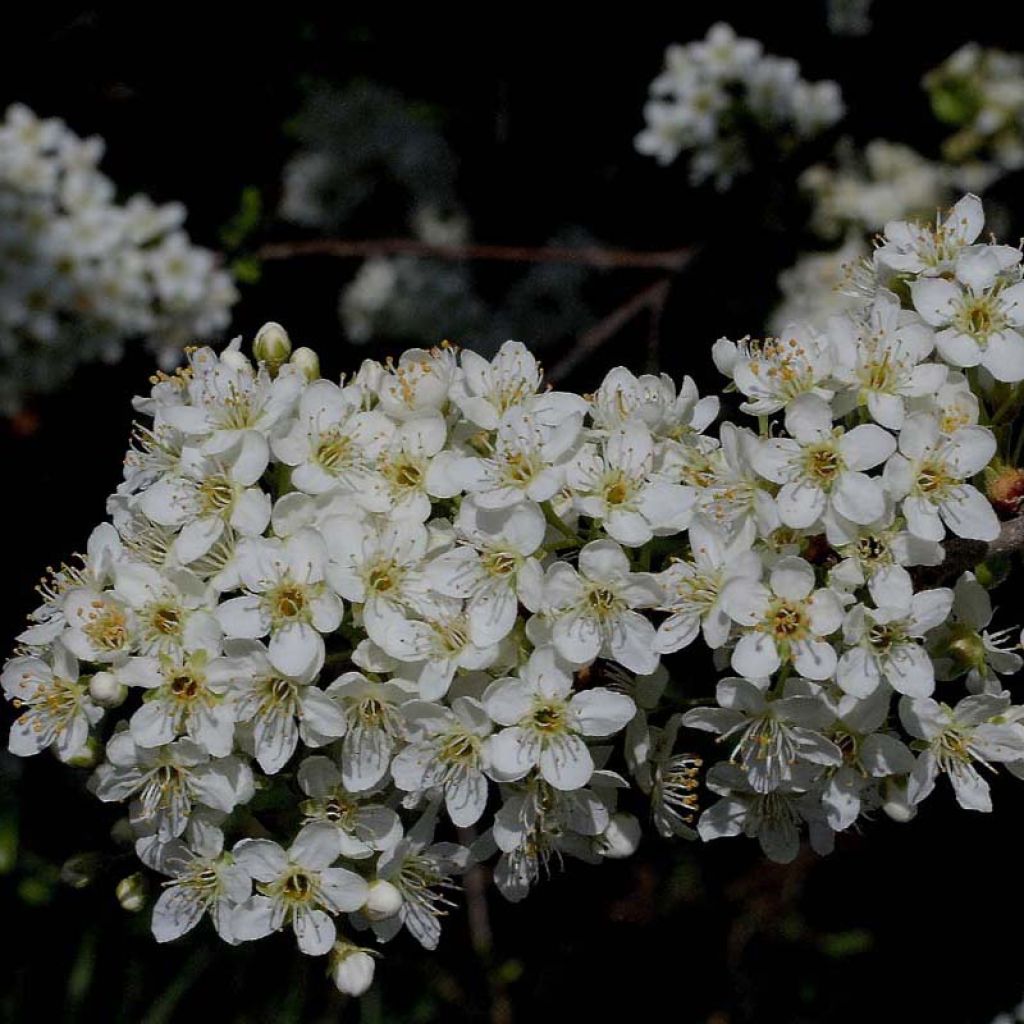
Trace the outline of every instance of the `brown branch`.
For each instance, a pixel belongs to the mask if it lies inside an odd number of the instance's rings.
[[[257,251],[257,257],[265,261],[282,260],[310,256],[326,256],[346,259],[382,255],[411,255],[457,262],[468,261],[482,261],[524,263],[557,263],[581,265],[607,269],[653,269],[678,273],[689,261],[693,252],[688,248],[662,251],[634,251],[591,246],[580,247],[550,246],[539,247],[477,244],[453,245],[438,245],[414,239],[396,238],[361,240],[323,239],[266,244]]]
[[[545,376],[551,382],[556,382],[564,378],[613,337],[636,316],[649,310],[652,316],[652,330],[656,331],[671,287],[671,278],[662,278],[640,291],[583,334],[569,351]]]
[[[949,537],[943,543],[945,558],[940,565],[915,567],[913,574],[918,584],[932,586],[941,585],[955,580],[965,571],[976,569],[979,564],[992,558],[1005,557],[1024,551],[1024,514],[1002,523],[1000,534],[991,542]]]

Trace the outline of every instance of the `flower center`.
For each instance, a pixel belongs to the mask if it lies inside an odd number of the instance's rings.
[[[214,476],[206,479],[200,484],[198,491],[202,513],[207,515],[222,514],[230,508],[234,500],[234,488],[231,482],[224,476]]]
[[[843,462],[841,454],[837,451],[832,442],[826,443],[809,447],[806,457],[806,470],[808,474],[822,484],[828,485],[832,483],[842,470]]]
[[[305,587],[292,581],[285,581],[278,585],[272,592],[270,596],[271,613],[273,618],[279,622],[290,622],[299,619],[307,610],[308,601]]]
[[[349,438],[332,433],[322,437],[317,447],[315,455],[316,460],[326,471],[332,471],[347,462],[351,446]]]
[[[104,651],[119,651],[128,641],[128,633],[126,617],[123,611],[115,605],[96,601],[96,606],[102,609],[93,614],[83,631],[97,649]]]
[[[157,607],[153,612],[151,618],[152,629],[165,636],[176,636],[180,634],[181,628],[181,611],[174,606],[167,605]]]
[[[515,572],[519,560],[515,553],[503,551],[492,551],[483,557],[482,561],[486,572],[494,576],[505,577]]]
[[[542,733],[551,734],[565,731],[565,706],[563,702],[550,701],[538,704],[533,710],[531,720],[534,729]]]
[[[769,630],[780,640],[798,640],[807,632],[807,621],[804,607],[783,599],[776,602],[770,611],[767,621]]]
[[[617,610],[620,603],[615,593],[605,587],[593,586],[587,594],[587,602],[592,612],[600,618],[607,617]]]

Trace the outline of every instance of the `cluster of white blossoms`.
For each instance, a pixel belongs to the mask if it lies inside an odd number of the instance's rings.
[[[889,221],[925,215],[945,202],[949,193],[951,169],[947,165],[930,161],[909,147],[880,139],[869,141],[858,158],[848,151],[841,151],[838,169],[818,163],[801,174],[800,187],[811,196],[814,206],[811,228],[823,238],[837,238],[852,229],[873,234],[882,230]]]
[[[1019,170],[1024,164],[1024,55],[985,47],[973,42],[961,47],[939,66],[926,75],[923,83],[930,96],[934,112],[944,122],[959,129],[943,142],[943,156],[956,164],[968,159],[982,159],[993,163],[1003,172]]]
[[[661,165],[672,163],[683,152],[689,157],[689,176],[694,185],[713,179],[717,189],[725,191],[736,177],[752,169],[750,146],[755,134],[778,149],[818,135],[841,119],[845,109],[838,85],[832,81],[808,82],[801,77],[798,62],[764,53],[759,41],[737,37],[731,26],[720,22],[710,27],[706,39],[667,48],[664,70],[650,85],[651,98],[643,109],[647,127],[636,136],[635,147],[640,153],[655,157]]]
[[[79,138],[58,119],[39,119],[28,107],[11,105],[0,127],[0,408],[13,412],[24,394],[53,390],[83,361],[119,359],[125,341],[143,337],[164,366],[174,366],[187,342],[221,333],[229,323],[229,309],[238,296],[229,274],[217,268],[216,254],[193,245],[181,227],[186,211],[180,203],[157,205],[141,194],[119,206],[114,185],[98,168],[104,147],[101,138]]]
[[[492,360],[450,347],[408,351],[396,362],[366,361],[352,379],[321,380],[316,356],[270,323],[256,336],[254,365],[238,348],[192,350],[187,367],[135,401],[141,417],[118,489],[80,564],[55,570],[1,683],[19,712],[9,738],[15,754],[52,750],[67,763],[95,767],[90,786],[100,800],[124,805],[143,865],[167,877],[151,918],[159,942],[179,937],[206,915],[229,944],[290,928],[304,954],[328,955],[341,990],[362,992],[373,974],[372,946],[404,929],[433,949],[461,872],[493,855],[496,886],[512,901],[524,897],[553,860],[627,857],[637,847],[645,819],[663,836],[755,836],[772,859],[792,859],[805,831],[818,851],[877,808],[905,821],[945,776],[962,807],[990,808],[985,771],[1000,763],[1024,774],[1024,712],[1002,685],[1023,664],[1005,630],[990,632],[989,573],[949,568],[950,551],[994,540],[1002,529],[978,477],[994,461],[1003,413],[1024,399],[1024,289],[1018,249],[981,243],[982,205],[970,195],[933,226],[893,222],[873,257],[874,294],[821,332],[797,323],[763,342],[719,340],[713,352],[752,425],[721,423],[719,398],[699,396],[694,383],[612,369],[592,396],[549,390],[530,351],[509,341]],[[672,680],[673,656],[701,637],[725,675],[715,688],[697,672]],[[703,775],[697,730],[713,733],[726,758]],[[701,782],[711,794],[697,818]]]

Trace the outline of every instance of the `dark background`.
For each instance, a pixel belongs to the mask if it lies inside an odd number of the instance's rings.
[[[682,167],[660,168],[631,149],[647,90],[669,42],[696,39],[718,17],[764,42],[767,51],[798,58],[806,78],[839,80],[850,111],[844,128],[862,142],[875,136],[906,142],[933,156],[942,134],[918,85],[921,75],[969,39],[1024,50],[1010,6],[980,3],[941,16],[933,4],[876,2],[873,31],[864,38],[834,38],[818,2],[785,5],[714,4],[662,13],[642,6],[556,24],[550,10],[494,9],[452,19],[427,11],[310,13],[288,4],[216,18],[214,9],[145,5],[120,8],[27,6],[5,15],[6,57],[0,64],[0,104],[17,100],[108,142],[103,168],[123,190],[186,203],[193,240],[216,249],[246,186],[256,186],[272,210],[282,166],[296,147],[285,128],[314,83],[370,79],[432,106],[459,161],[457,187],[478,241],[539,246],[563,225],[581,224],[610,246],[640,249],[700,245],[698,261],[675,281],[661,330],[660,361],[671,373],[692,373],[704,391],[719,388],[707,351],[718,335],[757,334],[775,299],[774,278],[806,242],[792,184],[799,167],[771,166],[725,196],[689,188]],[[0,888],[6,948],[0,968],[0,1016],[10,1021],[485,1021],[506,998],[520,1020],[612,1019],[654,1016],[681,1022],[986,1021],[1024,997],[1021,790],[1010,780],[996,780],[994,816],[959,811],[944,785],[909,827],[880,819],[840,838],[837,854],[774,867],[747,840],[678,847],[649,838],[633,860],[594,868],[572,862],[518,907],[490,898],[493,953],[473,951],[463,909],[452,913],[437,953],[424,953],[405,935],[385,947],[375,992],[358,1004],[337,997],[319,962],[301,956],[287,935],[232,951],[204,924],[187,939],[161,948],[148,936],[146,914],[127,915],[112,896],[115,882],[134,869],[132,856],[107,860],[97,884],[77,892],[57,882],[57,866],[74,851],[114,849],[108,835],[114,814],[81,791],[82,779],[46,755],[24,763],[5,758]],[[130,395],[145,390],[150,360],[133,352],[119,366],[83,368],[67,392],[31,403],[22,416],[1,426],[7,511],[0,635],[12,638],[34,602],[31,588],[45,566],[81,549],[117,480],[131,420]],[[237,305],[232,332],[250,337],[266,318],[282,321],[297,343],[317,347],[329,373],[352,367],[368,352],[344,348],[336,320],[337,288],[357,265],[312,259],[269,266]],[[637,323],[596,354],[568,384],[589,391],[619,361],[635,366],[647,332]],[[608,312],[653,278],[639,270],[594,275],[598,305]],[[710,691],[714,673],[691,657],[681,669],[687,685]],[[304,233],[267,218],[253,243],[304,237]],[[999,194],[1020,228],[1019,179],[1008,179]],[[357,226],[366,238],[395,231],[384,217]],[[1016,592],[1001,599],[1009,621],[1021,619]],[[469,345],[502,339],[452,338]],[[500,267],[488,284],[500,293]],[[393,351],[385,338],[371,352]]]

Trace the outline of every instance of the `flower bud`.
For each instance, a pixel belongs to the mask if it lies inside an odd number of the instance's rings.
[[[370,953],[348,942],[339,942],[334,947],[331,954],[331,977],[339,991],[350,996],[359,996],[365,993],[372,983],[375,969],[374,961]]]
[[[95,852],[88,852],[74,855],[65,861],[60,870],[60,881],[74,889],[83,889],[94,882],[101,867],[101,855]]]
[[[127,687],[120,682],[114,674],[104,671],[99,671],[91,679],[89,685],[89,693],[92,700],[101,707],[111,709],[120,706],[124,701],[127,695]]]
[[[1022,502],[1024,502],[1024,468],[1004,466],[998,471],[986,474],[986,489],[987,495],[997,513],[1004,518],[1012,517],[1020,513]]]
[[[948,654],[959,667],[966,669],[984,666],[986,653],[983,639],[975,630],[965,630],[960,631],[948,644]]]
[[[391,883],[382,879],[376,879],[369,884],[369,890],[366,902],[363,908],[363,913],[372,921],[379,921],[393,916],[398,913],[403,904],[403,897],[399,890]]]
[[[917,808],[909,801],[906,783],[890,778],[885,781],[883,792],[883,810],[891,819],[899,823],[907,823],[916,816]]]
[[[92,768],[99,762],[101,754],[101,746],[94,736],[89,738],[83,747],[72,756],[67,759],[66,763],[73,767],[82,768]]]
[[[125,911],[133,913],[140,911],[146,904],[146,885],[144,876],[140,872],[123,878],[117,885],[115,891],[116,896],[121,906]]]
[[[617,813],[612,816],[606,829],[601,838],[601,854],[608,859],[622,859],[631,856],[638,847],[641,836],[641,827],[636,817],[630,814],[622,813]]]
[[[315,351],[307,347],[300,347],[294,351],[289,361],[293,365],[297,366],[301,370],[308,380],[313,381],[320,377],[320,365],[318,356]]]
[[[260,328],[256,335],[253,346],[253,352],[257,361],[264,362],[274,371],[287,361],[292,351],[291,341],[285,329],[279,324],[275,322],[268,322]]]

